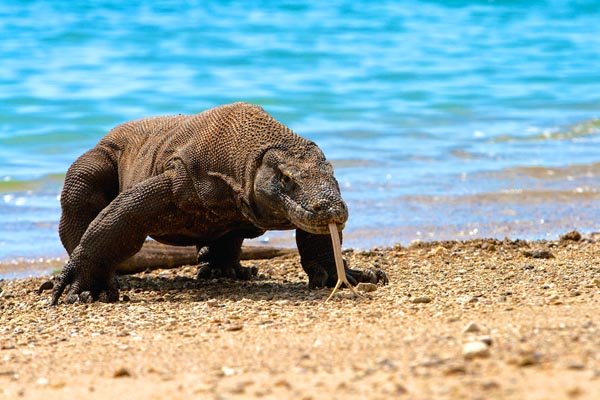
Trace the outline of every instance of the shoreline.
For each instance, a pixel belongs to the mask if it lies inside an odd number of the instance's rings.
[[[21,257],[10,259],[0,260],[0,280],[7,279],[13,279],[32,278],[47,275],[58,269],[62,269],[68,258],[66,253],[61,256]],[[491,237],[481,237],[471,232],[454,233],[449,240],[445,235],[440,235],[442,239],[432,240],[433,235],[428,235],[419,231],[417,237],[407,245],[396,243],[392,245],[372,246],[371,249],[388,249],[400,246],[407,247],[420,243],[463,242],[482,240],[524,240],[522,239],[511,239],[507,237],[503,239]],[[244,246],[255,248],[296,249],[292,231],[274,231],[272,236],[267,235],[251,240],[246,240]],[[356,230],[345,236],[346,240],[350,235],[350,239],[360,237],[370,237],[376,232],[386,231],[385,227],[378,230],[365,228]],[[600,232],[581,230],[582,240],[600,240]],[[523,239],[529,242],[551,242],[559,239],[564,233],[557,235],[555,239],[546,238],[542,239]],[[342,249],[346,251],[368,251],[370,248],[354,247],[349,247],[343,244]],[[388,229],[390,237],[397,237],[402,230],[397,229]]]
[[[48,307],[50,293],[36,294],[44,277],[0,281],[0,398],[113,398],[117,396],[144,398],[347,398],[411,398],[596,399],[600,393],[600,364],[597,317],[600,313],[600,241],[596,234],[581,238],[574,234],[560,241],[486,240],[428,242],[364,251],[345,250],[351,268],[380,267],[388,273],[390,284],[367,294],[367,300],[355,299],[346,289],[325,304],[330,289],[309,291],[297,255],[242,262],[259,267],[259,279],[246,282],[219,280],[197,282],[193,266],[120,277],[122,301],[113,304],[93,303]]]

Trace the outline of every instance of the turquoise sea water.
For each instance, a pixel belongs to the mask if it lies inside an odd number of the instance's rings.
[[[161,114],[195,113],[220,104],[242,100],[258,104],[300,134],[315,140],[333,162],[351,213],[345,245],[363,248],[421,239],[469,238],[477,236],[547,238],[573,228],[586,232],[600,229],[600,6],[597,1],[353,1],[241,2],[219,1],[158,2],[85,1],[0,1],[0,260],[63,255],[56,230],[60,213],[58,199],[64,173],[74,159],[97,142],[111,127],[126,120]],[[260,240],[278,242],[278,234]]]

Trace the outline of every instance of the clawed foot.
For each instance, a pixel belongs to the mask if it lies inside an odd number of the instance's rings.
[[[227,278],[237,280],[249,280],[257,276],[258,270],[256,267],[244,267],[240,265],[230,266],[214,266],[208,262],[200,265],[197,275],[197,279],[210,279]]]
[[[382,270],[378,268],[371,268],[359,270],[360,269],[352,269],[346,268],[346,274],[350,283],[354,286],[361,282],[379,284],[385,285],[389,284],[389,280],[386,273]],[[335,285],[334,279],[328,281],[328,287],[331,287]],[[333,281],[333,284],[329,283]]]
[[[94,301],[111,302],[116,302],[119,298],[119,284],[115,276],[100,277],[96,276],[92,277],[90,273],[86,274],[82,272],[72,264],[68,263],[58,277],[54,286],[51,305],[57,305],[60,298],[64,291],[68,288],[65,300],[67,304],[78,303],[89,303]]]
[[[389,282],[387,275],[384,271],[378,268],[358,269],[351,269],[346,266],[345,269],[347,279],[350,284],[354,286],[361,282],[387,285]],[[330,274],[324,269],[315,269],[313,273],[309,275],[309,281],[308,283],[309,289],[314,289],[324,287],[335,287],[337,280],[337,274]]]

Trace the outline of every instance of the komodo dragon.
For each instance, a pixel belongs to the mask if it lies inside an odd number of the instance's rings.
[[[91,299],[113,302],[119,299],[119,288],[115,273],[116,266],[138,252],[148,236],[160,242],[173,245],[196,245],[204,262],[198,273],[199,278],[219,276],[246,280],[256,273],[255,269],[242,267],[239,260],[242,240],[259,236],[267,230],[296,229],[296,240],[302,266],[308,277],[309,288],[335,285],[337,277],[327,223],[334,222],[342,229],[348,217],[347,207],[342,198],[330,164],[316,144],[299,136],[273,118],[260,107],[244,103],[232,103],[197,114],[148,118],[122,124],[111,130],[95,147],[78,158],[68,170],[61,196],[60,238],[70,257],[58,278],[51,297],[54,306],[68,286],[66,302]],[[368,282],[388,282],[385,273],[378,269],[358,270],[346,268],[349,283]]]

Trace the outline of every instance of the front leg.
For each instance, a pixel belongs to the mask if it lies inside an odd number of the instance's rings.
[[[241,248],[244,237],[238,232],[230,232],[211,243],[207,246],[201,247],[198,254],[198,259],[200,267],[197,274],[198,279],[228,278],[242,280],[247,280],[257,275],[258,271],[256,267],[243,267],[240,262]]]
[[[68,262],[59,276],[52,297],[52,304],[56,305],[65,289],[70,285],[67,295],[67,302],[94,300],[100,299],[113,302],[118,300],[118,285],[114,272],[115,266],[138,252],[152,227],[162,213],[166,212],[173,203],[170,172],[147,180],[121,193],[107,206],[99,214],[90,224],[81,239],[79,244],[72,253]]]
[[[309,233],[300,229],[296,229],[296,241],[301,260],[301,264],[309,279],[309,288],[312,289],[320,287],[334,287],[337,282],[337,275],[332,243],[330,235],[318,235]],[[361,270],[357,269],[351,269],[347,267],[347,263],[344,259],[344,264],[347,277],[350,284],[355,285],[360,282],[380,283],[387,284],[388,280],[387,276],[384,271],[374,268]],[[342,236],[340,231],[340,241]]]

